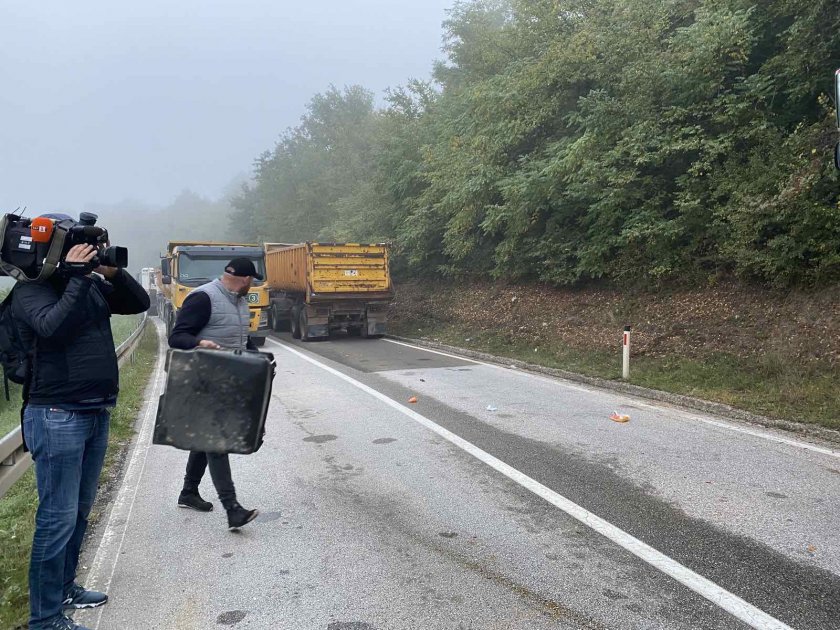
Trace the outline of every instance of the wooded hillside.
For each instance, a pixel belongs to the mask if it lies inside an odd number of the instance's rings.
[[[840,65],[840,5],[834,0],[542,0],[477,0],[457,3],[445,25],[445,62],[437,64],[432,82],[411,81],[390,91],[382,108],[364,87],[333,88],[313,98],[300,125],[285,132],[275,147],[258,158],[254,183],[238,195],[233,223],[241,239],[260,241],[336,240],[391,241],[396,245],[398,273],[470,275],[571,285],[602,279],[609,281],[705,283],[710,277],[733,276],[752,283],[805,287],[830,284],[840,279],[840,180],[831,167],[831,149],[835,140],[831,86],[834,69]]]

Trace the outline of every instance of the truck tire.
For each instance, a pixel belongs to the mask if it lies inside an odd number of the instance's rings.
[[[269,325],[272,330],[276,332],[283,332],[289,330],[289,322],[280,317],[276,306],[272,306],[269,310]]]
[[[299,313],[299,322],[298,327],[301,341],[307,342],[312,340],[309,336],[309,332],[305,310],[301,309]]]
[[[291,336],[295,339],[301,339],[301,334],[299,318],[300,316],[300,311],[297,307],[293,307],[290,313],[291,317],[290,322]]]

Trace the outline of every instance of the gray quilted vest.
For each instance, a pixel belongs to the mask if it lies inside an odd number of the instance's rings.
[[[193,291],[206,293],[209,297],[211,302],[211,315],[207,324],[197,335],[198,340],[211,340],[226,349],[246,349],[248,335],[250,314],[246,299],[227,290],[219,279],[214,281],[197,288]]]

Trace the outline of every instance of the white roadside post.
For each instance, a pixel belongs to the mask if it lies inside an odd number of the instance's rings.
[[[837,69],[835,73],[835,83],[834,87],[837,130],[840,132],[840,69]],[[840,171],[840,141],[835,145],[834,160],[835,168]]]
[[[623,336],[623,380],[629,380],[630,374],[630,334],[631,326],[625,326]]]

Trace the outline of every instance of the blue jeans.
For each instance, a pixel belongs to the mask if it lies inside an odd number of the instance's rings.
[[[66,411],[62,409],[29,405],[24,411],[24,433],[34,461],[39,501],[31,556],[29,577],[30,597],[30,628],[35,628],[61,614],[64,595],[75,580],[80,550],[87,526],[87,519],[93,504],[107,446],[110,414],[104,409],[87,411]]]

